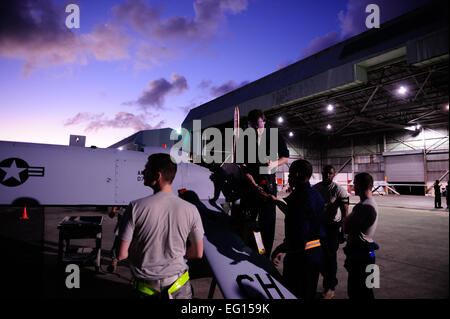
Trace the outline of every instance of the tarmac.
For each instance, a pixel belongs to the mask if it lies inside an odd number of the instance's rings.
[[[117,219],[110,219],[107,211],[99,210],[94,207],[49,207],[27,208],[27,220],[20,219],[23,214],[23,208],[0,207],[0,238],[3,248],[0,272],[3,276],[2,287],[9,292],[8,298],[76,299],[133,298],[133,290],[131,284],[132,276],[126,263],[119,266],[116,273],[109,273],[106,268],[111,262],[111,250],[114,238],[114,229]],[[374,196],[379,208],[379,218],[375,239],[381,248],[377,251],[376,263],[380,271],[380,286],[374,290],[376,299],[449,299],[449,213],[445,209],[434,209],[434,198],[421,196],[390,196]],[[101,269],[97,272],[93,264],[82,265],[80,269],[80,288],[67,289],[66,283],[71,273],[57,265],[57,254],[59,230],[57,226],[65,216],[103,216],[102,233]],[[196,299],[208,299],[212,275],[205,259],[191,264],[191,281]],[[338,284],[335,299],[347,299],[347,273],[343,266],[345,257],[341,245],[338,254]],[[284,235],[284,215],[277,210],[276,230],[274,247],[283,241]],[[96,242],[90,239],[73,240],[71,244],[80,250],[88,251]],[[220,289],[216,287],[212,299],[223,299]],[[351,197],[350,211],[358,201],[358,197]],[[320,277],[317,296],[320,298],[322,279]],[[22,289],[32,284],[35,289]],[[277,269],[282,273],[282,263]]]

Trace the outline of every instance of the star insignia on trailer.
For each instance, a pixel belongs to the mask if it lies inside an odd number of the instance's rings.
[[[44,177],[44,167],[33,167],[29,166],[25,160],[18,158],[8,158],[0,162],[0,184],[9,187],[13,187],[18,186],[26,182],[30,176]]]

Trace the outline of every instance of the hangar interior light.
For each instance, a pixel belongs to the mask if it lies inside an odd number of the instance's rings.
[[[329,112],[333,111],[334,107],[332,104],[328,104],[327,109]]]
[[[295,134],[291,131],[290,133],[289,131],[289,137],[293,137],[294,135]]]
[[[405,127],[406,130],[415,131],[420,130],[421,126],[420,124],[416,124],[416,125]]]
[[[407,93],[408,89],[404,86],[400,86],[397,91],[397,93],[401,95],[405,95]]]
[[[283,123],[284,120],[281,116],[277,118],[279,119],[278,120],[277,119],[278,123],[282,124],[280,123]]]
[[[329,124],[326,126],[327,130],[331,130],[332,127],[331,124]]]

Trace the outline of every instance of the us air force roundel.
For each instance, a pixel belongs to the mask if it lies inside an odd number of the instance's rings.
[[[18,186],[26,182],[30,176],[44,177],[44,167],[30,167],[26,161],[22,159],[18,158],[8,158],[0,162],[0,184],[9,187],[13,187]]]

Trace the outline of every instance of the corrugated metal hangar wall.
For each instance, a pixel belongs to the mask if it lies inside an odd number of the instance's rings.
[[[442,128],[423,128],[417,135],[403,132],[388,132],[381,134],[350,137],[334,139],[322,144],[321,151],[299,150],[301,154],[315,164],[315,172],[320,172],[320,167],[327,164],[333,165],[339,174],[338,179],[342,182],[352,180],[353,173],[364,172],[370,172],[376,181],[385,181],[396,184],[426,184],[429,189],[436,180],[448,181],[449,159],[449,150],[448,129]],[[420,191],[425,190],[421,187]]]

